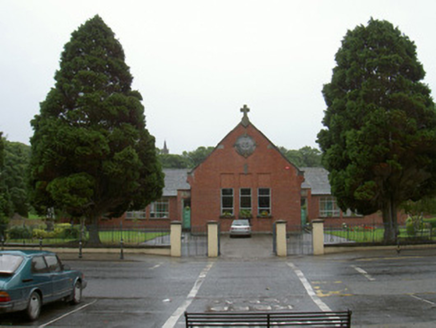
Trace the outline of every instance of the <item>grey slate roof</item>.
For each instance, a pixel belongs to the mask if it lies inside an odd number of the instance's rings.
[[[165,176],[164,183],[165,185],[163,191],[163,196],[177,196],[177,190],[190,190],[190,186],[187,182],[187,173],[190,171],[187,169],[163,169]]]
[[[331,190],[328,178],[328,172],[325,168],[311,167],[303,167],[305,168],[300,168],[304,173],[305,180],[302,185],[302,188],[311,188],[311,195],[327,195],[331,194]]]

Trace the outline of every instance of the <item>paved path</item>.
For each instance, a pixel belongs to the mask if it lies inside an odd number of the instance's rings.
[[[250,238],[244,237],[232,238],[228,235],[222,235],[220,240],[221,244],[221,257],[225,259],[226,258],[230,258],[251,259],[249,260],[264,258],[269,258],[275,256],[273,253],[273,244],[272,235],[266,234],[267,235],[261,234],[262,235],[254,234]]]

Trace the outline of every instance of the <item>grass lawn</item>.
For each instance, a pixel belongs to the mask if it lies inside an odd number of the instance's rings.
[[[358,243],[369,242],[381,242],[383,239],[384,229],[377,229],[372,230],[324,230],[325,234],[328,234],[343,238],[344,238],[350,241],[354,241]]]
[[[99,234],[101,242],[105,244],[120,243],[121,238],[123,238],[123,244],[136,244],[144,242],[168,235],[169,235],[169,232],[153,232],[131,231],[100,231]]]
[[[344,238],[350,241],[355,241],[356,243],[375,242],[383,242],[384,228],[376,228],[374,229],[367,230],[363,229],[349,230],[342,229],[344,230],[324,230],[325,234],[327,234],[339,237]],[[413,239],[414,238],[408,235],[406,229],[400,229],[400,233],[399,237],[404,238],[409,238]],[[436,236],[433,235],[432,240],[436,240]],[[419,238],[419,234],[417,234],[416,238]]]
[[[150,232],[128,231],[99,231],[100,241],[104,244],[119,244],[122,236],[124,245],[135,245],[164,236],[169,235],[169,232]],[[71,238],[44,238],[43,241],[43,245],[52,244],[60,244],[72,242],[78,240]],[[29,244],[27,245],[38,244],[40,242],[38,238],[28,239],[7,239],[7,244]],[[88,238],[86,233],[83,239],[85,242]]]

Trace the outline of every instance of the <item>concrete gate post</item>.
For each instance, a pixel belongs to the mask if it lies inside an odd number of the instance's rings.
[[[172,221],[171,223],[170,236],[170,255],[173,257],[181,257],[181,242],[182,222],[180,221]]]
[[[287,255],[287,250],[286,229],[286,221],[281,220],[275,222],[276,224],[276,252],[277,256],[284,257],[288,256]]]
[[[316,255],[324,255],[324,220],[320,219],[317,219],[312,221],[313,233],[313,254]]]
[[[218,257],[219,249],[218,245],[219,241],[219,237],[218,232],[219,234],[218,226],[218,222],[216,221],[209,221],[207,225],[208,229],[208,257]]]

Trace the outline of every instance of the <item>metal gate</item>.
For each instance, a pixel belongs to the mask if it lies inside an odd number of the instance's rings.
[[[288,225],[287,238],[287,255],[313,255],[313,240],[312,231],[308,229],[304,229],[300,226],[290,227]]]
[[[207,256],[208,252],[208,243],[207,226],[206,225],[202,226],[191,226],[190,230],[182,233],[182,242],[181,240],[182,248],[182,256]]]

